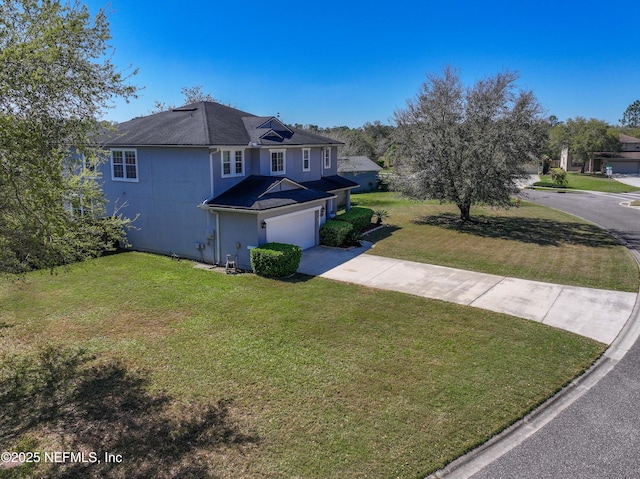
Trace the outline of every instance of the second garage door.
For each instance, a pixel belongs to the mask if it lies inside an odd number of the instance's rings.
[[[266,220],[266,236],[267,242],[275,242],[298,245],[303,249],[311,248],[316,245],[316,215],[314,209],[286,215],[282,217],[271,218]]]

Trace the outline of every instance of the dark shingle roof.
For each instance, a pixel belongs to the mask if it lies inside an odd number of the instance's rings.
[[[101,142],[106,146],[236,146],[253,144],[270,146],[281,145],[337,145],[341,142],[304,131],[290,128],[283,125],[275,117],[261,117],[214,102],[199,102],[178,108],[138,118],[116,125],[116,133],[103,137]],[[275,134],[266,136],[270,129],[272,125]]]
[[[204,204],[214,207],[260,211],[278,207],[303,203],[331,197],[332,195],[323,191],[305,188],[287,178],[263,176],[250,176],[235,186],[218,196],[205,201]],[[291,188],[280,191],[278,186],[286,181]]]
[[[337,175],[323,177],[319,180],[311,181],[302,183],[300,184],[310,189],[318,190],[326,192],[330,192],[343,189],[359,187],[359,184],[348,179]]]
[[[338,159],[338,173],[352,173],[376,171],[383,170],[380,166],[369,158],[365,156],[349,156]]]

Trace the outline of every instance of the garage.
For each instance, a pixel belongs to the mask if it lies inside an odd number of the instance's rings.
[[[317,228],[316,213],[316,209],[311,209],[298,212],[267,219],[265,220],[266,228],[266,238],[267,242],[275,242],[298,245],[303,249],[307,249],[316,245]]]
[[[636,174],[640,173],[640,161],[627,161],[623,162],[617,161],[611,161],[606,164],[611,165],[613,170],[613,174]]]

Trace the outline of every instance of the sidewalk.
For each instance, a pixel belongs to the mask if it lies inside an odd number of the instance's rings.
[[[631,315],[637,298],[637,293],[622,292],[553,284],[474,272],[365,254],[372,245],[365,243],[362,247],[349,250],[317,247],[304,251],[298,272],[315,276],[387,290],[392,290],[429,298],[442,300],[508,314],[536,321],[594,339],[609,345],[613,342]]]

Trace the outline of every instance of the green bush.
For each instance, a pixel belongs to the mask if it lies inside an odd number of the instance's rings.
[[[368,226],[370,225],[372,217],[374,213],[372,209],[368,208],[358,207],[352,207],[349,212],[336,216],[335,220],[347,222],[353,225],[354,233],[357,234]]]
[[[560,168],[551,168],[551,177],[552,181],[555,186],[566,186],[568,182],[567,173],[564,169]]]
[[[251,267],[256,274],[267,277],[275,278],[288,276],[296,272],[299,266],[302,254],[302,249],[298,246],[280,243],[268,243],[259,247],[251,249],[250,254]]]
[[[334,219],[328,221],[321,226],[319,230],[320,238],[320,243],[329,246],[337,247],[341,246],[354,231],[353,225],[351,223],[340,221]]]

